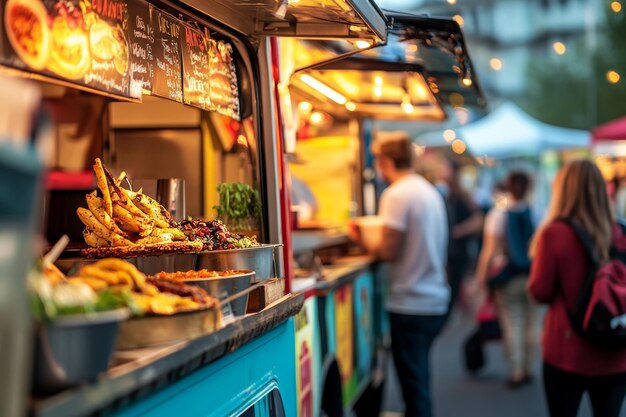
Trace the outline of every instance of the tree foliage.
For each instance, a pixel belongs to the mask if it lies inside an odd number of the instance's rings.
[[[581,129],[589,129],[606,122],[626,115],[626,3],[623,10],[618,13],[611,11],[611,1],[603,0],[601,17],[594,47],[590,47],[589,39],[582,39],[569,43],[566,54],[542,61],[536,60],[530,62],[527,72],[529,78],[527,98],[520,103],[531,115],[550,124]],[[615,71],[621,76],[617,83],[610,83],[607,76],[609,71]]]

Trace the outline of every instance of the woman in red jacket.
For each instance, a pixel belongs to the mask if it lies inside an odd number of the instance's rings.
[[[597,167],[591,161],[579,160],[567,164],[559,171],[553,185],[553,193],[548,216],[544,225],[536,234],[531,246],[531,254],[534,258],[528,287],[531,294],[536,300],[549,305],[545,319],[543,335],[543,377],[550,417],[576,417],[583,393],[588,392],[595,417],[618,417],[626,390],[626,350],[621,351],[607,350],[591,344],[578,335],[572,327],[568,315],[574,308],[590,265],[589,259],[581,243],[570,226],[559,219],[568,218],[576,222],[586,230],[592,238],[599,256],[604,260],[608,259],[609,249],[612,244],[624,245],[626,238],[614,222],[604,181]]]

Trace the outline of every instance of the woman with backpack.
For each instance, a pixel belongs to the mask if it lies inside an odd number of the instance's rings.
[[[478,288],[487,284],[493,292],[506,353],[510,368],[507,384],[510,388],[517,388],[532,381],[531,371],[533,355],[537,344],[541,311],[539,307],[529,296],[526,290],[526,285],[530,268],[530,261],[528,251],[530,240],[534,232],[530,209],[525,200],[530,184],[530,178],[523,172],[510,172],[506,181],[508,196],[501,206],[494,207],[488,214],[485,222],[483,243],[475,274],[476,283]]]
[[[611,247],[626,248],[626,238],[614,221],[605,184],[600,172],[592,161],[578,160],[569,163],[562,167],[555,178],[549,212],[543,225],[536,234],[531,244],[532,268],[528,287],[529,291],[537,301],[548,304],[543,333],[543,377],[550,417],[576,417],[583,392],[588,392],[595,417],[618,417],[626,390],[626,349],[613,348],[599,345],[593,338],[588,339],[581,333],[574,319],[587,277],[595,281],[593,260],[596,256],[600,266],[609,260]],[[594,255],[588,254],[585,243],[579,236],[587,236]],[[608,302],[625,302],[614,299]]]

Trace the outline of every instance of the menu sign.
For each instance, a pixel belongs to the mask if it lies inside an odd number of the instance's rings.
[[[89,28],[89,49],[91,53],[90,61],[86,64],[88,68],[84,76],[84,84],[102,90],[125,96],[129,95],[130,76],[129,71],[130,64],[129,47],[127,34],[128,22],[128,8],[125,0],[85,0],[80,2],[80,8],[84,11],[83,18]],[[63,41],[57,50],[68,48],[72,45],[73,35],[59,36]],[[68,29],[69,24],[60,24],[64,31]],[[66,3],[60,2],[61,8]]]
[[[183,78],[184,100],[185,103],[204,109],[209,109],[210,102],[209,91],[209,54],[208,50],[209,42],[203,33],[188,26],[184,26],[184,33],[182,45]]]
[[[153,24],[155,41],[154,42],[154,76],[152,82],[152,94],[180,102],[183,102],[182,75],[182,71],[180,47],[180,43],[182,24],[179,20],[152,7]]]
[[[128,96],[129,88],[129,51],[127,37],[128,10],[124,0],[66,0],[61,2],[34,0],[7,0],[4,6],[3,55],[2,61],[11,66],[68,80],[100,90],[123,96]]]
[[[220,113],[239,121],[239,90],[232,45],[226,42],[210,39],[207,34],[157,9],[144,0],[0,0],[0,9],[3,13],[0,23],[0,64],[21,70],[53,77],[119,96],[140,99],[144,92]]]
[[[232,56],[232,46],[228,43],[209,40],[209,55],[210,61],[209,70],[210,94],[211,108],[216,111],[239,121],[239,103],[238,88],[236,70]]]
[[[148,3],[141,0],[128,0],[128,9],[129,19],[128,32],[129,36],[131,60],[130,65],[130,95],[134,98],[141,98],[143,92],[151,93],[152,89],[152,81],[154,74],[153,64],[154,60],[153,52],[155,39],[151,16],[151,9]]]

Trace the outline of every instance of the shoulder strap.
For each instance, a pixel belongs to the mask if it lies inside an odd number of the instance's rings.
[[[559,219],[572,227],[577,237],[582,244],[590,259],[591,263],[590,268],[586,276],[576,302],[574,311],[568,311],[568,315],[573,328],[581,335],[585,335],[583,323],[586,313],[587,307],[591,298],[592,287],[595,281],[595,276],[599,266],[599,262],[592,240],[587,231],[570,218],[563,218]]]
[[[559,220],[564,222],[570,226],[583,246],[590,259],[594,265],[599,265],[599,260],[591,237],[587,231],[570,218],[563,218]]]

